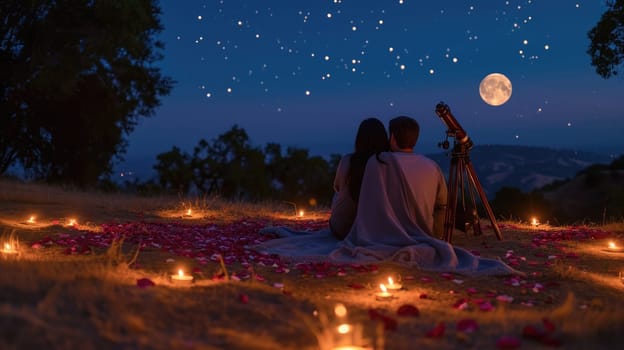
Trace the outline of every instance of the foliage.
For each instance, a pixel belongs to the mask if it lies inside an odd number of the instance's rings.
[[[532,217],[536,215],[543,219],[553,219],[553,205],[546,200],[541,192],[535,191],[528,193],[523,193],[520,189],[509,187],[502,187],[496,194],[494,200],[490,203],[495,213],[500,216],[507,218],[515,218],[528,221]]]
[[[159,154],[154,168],[157,172],[157,181],[162,191],[186,194],[191,190],[195,190],[201,194],[219,195],[228,199],[247,200],[255,201],[269,199],[293,202],[299,205],[314,206],[319,204],[328,205],[333,193],[333,180],[340,156],[331,155],[329,162],[318,156],[310,156],[307,149],[289,147],[283,152],[281,145],[274,143],[267,143],[264,149],[252,146],[247,131],[235,124],[232,128],[211,141],[201,139],[194,148],[192,156],[182,152],[175,146],[171,151]],[[134,182],[133,187],[138,189],[146,187]]]
[[[618,70],[622,68],[622,63],[624,63],[624,0],[614,0],[608,2],[608,9],[602,16],[598,23],[589,31],[588,36],[591,42],[587,52],[591,56],[592,64],[595,68],[597,73],[604,78],[609,78],[618,74]]]
[[[125,136],[132,132],[140,117],[150,117],[160,102],[159,97],[168,94],[173,84],[171,79],[161,75],[160,70],[152,65],[161,58],[162,43],[154,37],[163,29],[159,19],[160,9],[155,0],[117,1],[99,1],[39,0],[27,1],[9,0],[0,3],[0,125],[0,175],[17,162],[21,163],[34,178],[55,182],[66,182],[81,186],[93,184],[102,176],[110,173],[113,158],[121,156],[125,151],[127,143]]]
[[[249,138],[244,129],[234,125],[231,129],[211,142],[202,139],[194,149],[191,165],[194,184],[201,193],[216,193],[228,198],[247,199],[259,199],[267,195],[269,191],[269,180],[264,168],[264,154],[261,150],[250,145]]]
[[[168,192],[175,192],[186,193],[189,191],[193,176],[192,170],[190,166],[190,157],[187,153],[182,153],[180,149],[174,146],[171,151],[159,154],[157,157],[157,162],[154,168],[157,172],[158,176],[158,182],[161,188]]]

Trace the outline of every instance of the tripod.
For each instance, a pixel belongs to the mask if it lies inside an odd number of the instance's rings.
[[[457,215],[458,197],[461,193],[461,204],[466,216],[463,220],[463,231],[466,233],[471,226],[475,235],[482,235],[478,212],[476,208],[475,193],[476,191],[487,214],[498,239],[502,241],[502,235],[483,189],[478,179],[469,157],[468,152],[473,147],[473,143],[464,130],[451,113],[449,107],[445,104],[441,102],[436,106],[436,112],[449,128],[447,131],[447,136],[454,137],[454,144],[452,149],[448,183],[447,204],[444,223],[444,240],[450,243],[451,241]],[[449,146],[448,139],[438,145],[447,150]],[[466,211],[466,193],[471,205]]]

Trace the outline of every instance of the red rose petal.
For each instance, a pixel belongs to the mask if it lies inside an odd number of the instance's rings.
[[[356,283],[352,283],[347,286],[354,289],[363,289],[364,287],[364,285]]]
[[[141,288],[145,288],[155,286],[155,283],[151,280],[147,278],[140,278],[142,279],[137,279],[136,283],[137,287]]]
[[[249,299],[248,295],[244,294],[240,294],[239,297],[239,301],[244,304],[247,304],[249,301]]]
[[[543,324],[547,332],[551,333],[555,331],[556,330],[556,326],[548,319],[547,318],[543,318]]]
[[[445,323],[443,322],[439,322],[434,328],[426,332],[426,337],[433,338],[439,338],[443,336],[445,332]]]
[[[383,314],[380,310],[376,309],[369,309],[369,316],[371,320],[378,321],[382,322],[384,325],[384,329],[387,330],[396,330],[398,324],[396,320]]]
[[[521,340],[513,336],[502,336],[497,340],[496,344],[499,349],[513,349],[517,348],[521,346]]]
[[[400,316],[410,316],[415,317],[419,316],[419,310],[417,307],[410,304],[405,304],[403,305],[402,305],[398,308],[397,313]]]
[[[528,325],[523,328],[523,330],[522,335],[527,338],[533,339],[540,340],[546,336],[546,333],[542,330],[532,325]]]
[[[479,328],[477,321],[473,319],[463,319],[459,321],[458,322],[456,326],[457,331],[463,332],[470,333],[477,331]]]

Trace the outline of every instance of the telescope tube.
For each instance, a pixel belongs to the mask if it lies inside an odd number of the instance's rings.
[[[446,125],[448,129],[446,134],[453,136],[457,142],[461,144],[465,144],[470,143],[470,138],[468,137],[466,132],[461,126],[451,112],[449,106],[443,102],[439,102],[436,106],[435,112]]]

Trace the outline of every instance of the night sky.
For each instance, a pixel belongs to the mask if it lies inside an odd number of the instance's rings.
[[[141,121],[129,138],[128,158],[149,156],[168,151],[175,145],[190,153],[200,139],[212,140],[236,124],[247,130],[253,145],[262,146],[268,142],[310,149],[311,155],[345,154],[352,150],[356,129],[361,119],[378,116],[385,124],[393,117],[404,114],[413,117],[421,123],[421,136],[416,151],[422,153],[440,152],[437,143],[445,138],[446,127],[434,112],[437,102],[445,101],[475,144],[509,144],[621,153],[624,148],[624,82],[620,76],[606,80],[597,75],[590,63],[587,34],[607,8],[601,0],[464,1],[450,0],[423,1],[409,0],[261,0],[181,1],[167,0],[161,2],[164,30],[159,37],[165,43],[164,60],[159,63],[164,73],[177,81],[172,94],[162,99],[162,105],[153,117]],[[494,72],[506,75],[514,87],[509,102],[497,107],[486,104],[479,96],[479,84],[486,75]]]

